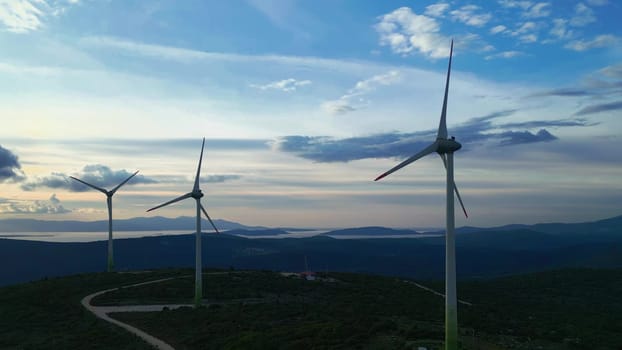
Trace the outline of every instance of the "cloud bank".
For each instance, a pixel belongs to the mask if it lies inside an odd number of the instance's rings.
[[[72,175],[86,182],[109,190],[128,178],[132,174],[126,170],[120,170],[114,171],[107,166],[99,164],[89,165],[84,167],[81,173],[73,174]],[[31,181],[21,185],[21,188],[26,191],[33,191],[40,187],[44,187],[58,189],[66,189],[73,192],[82,192],[91,190],[91,188],[83,184],[69,178],[69,175],[62,173],[52,173],[51,175],[43,177],[38,177]],[[155,183],[155,180],[140,174],[138,174],[129,181],[126,185]]]
[[[372,158],[403,158],[409,156],[430,144],[436,138],[436,130],[427,130],[410,133],[401,133],[397,132],[358,137],[339,139],[322,136],[303,136],[297,135],[287,136],[277,139],[272,146],[277,150],[292,153],[300,157],[318,162],[346,162],[356,160]],[[499,146],[511,146],[530,143],[554,141],[558,138],[544,128],[571,127],[583,127],[595,125],[583,119],[536,120],[532,121],[507,123],[492,123],[498,119],[514,114],[517,110],[505,110],[469,120],[463,124],[452,127],[451,133],[459,136],[459,141],[465,145],[488,143]],[[540,128],[536,133],[529,130]]]
[[[19,181],[23,179],[23,174],[21,171],[21,164],[20,164],[17,156],[9,150],[4,148],[0,144],[0,182],[7,180]]]

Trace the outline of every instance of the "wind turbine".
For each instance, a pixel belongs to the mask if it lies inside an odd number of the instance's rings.
[[[453,39],[451,42],[449,62],[447,74],[445,91],[440,122],[436,140],[426,148],[379,176],[374,180],[377,181],[427,155],[435,152],[438,153],[444,164],[446,169],[446,258],[445,262],[446,266],[445,270],[446,274],[445,295],[445,348],[448,350],[453,350],[457,349],[458,336],[457,313],[456,276],[455,249],[455,241],[454,230],[455,226],[454,207],[454,198],[453,193],[455,192],[466,217],[468,216],[454,180],[454,164],[453,160],[454,152],[461,148],[461,144],[456,141],[454,137],[448,138],[446,123],[447,100],[453,50]]]
[[[152,208],[146,211],[148,212],[188,198],[194,198],[196,201],[196,225],[195,246],[196,250],[195,255],[195,305],[200,306],[202,299],[202,273],[201,250],[201,211],[203,212],[216,232],[219,233],[219,232],[214,223],[201,203],[200,200],[204,195],[199,187],[199,183],[202,160],[205,138],[203,140],[198,167],[192,191],[174,199]]]
[[[111,273],[114,269],[113,249],[112,226],[112,198],[116,191],[138,173],[138,170],[118,185],[108,192],[107,190],[88,183],[82,180],[72,176],[70,178],[90,187],[103,193],[107,196],[108,220],[109,225],[108,246],[108,252],[107,271]]]

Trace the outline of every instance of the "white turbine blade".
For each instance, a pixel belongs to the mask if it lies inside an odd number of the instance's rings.
[[[108,193],[105,189],[98,187],[94,185],[88,183],[75,177],[71,176],[69,177],[85,185],[86,185],[103,193],[107,195]]]
[[[199,181],[201,168],[203,152],[204,148],[205,138],[203,138],[202,148],[201,150],[199,162],[194,184],[193,191],[195,191],[199,190]]]
[[[459,192],[457,186],[454,180],[454,182],[453,186],[457,197],[460,204],[463,210],[465,217],[468,218],[468,215],[462,200]],[[444,154],[441,154],[439,155],[443,161],[445,168],[447,171],[447,166],[446,159]]]
[[[203,212],[212,226],[218,235],[220,233],[218,229],[216,227],[214,223],[208,214],[206,210],[203,206],[202,203],[200,206]]]
[[[169,201],[157,206],[147,210],[147,212],[153,211],[154,210],[165,206],[191,197],[192,195],[192,193],[188,193]]]
[[[113,194],[121,187],[137,174],[140,171],[137,171],[131,175],[126,179],[110,191]]]
[[[447,103],[448,97],[448,90],[450,78],[451,64],[452,60],[453,46],[453,39],[451,42],[449,62],[448,67],[444,97],[442,109],[441,118],[438,131],[437,138],[446,139],[448,136],[446,122]]]
[[[402,162],[388,171],[377,177],[374,181],[377,181],[394,172],[415,161],[427,155],[436,151],[438,147],[437,141],[430,145],[420,152]]]

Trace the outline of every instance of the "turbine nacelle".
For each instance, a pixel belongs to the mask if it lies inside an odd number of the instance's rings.
[[[459,142],[455,141],[455,140],[454,136],[450,139],[437,139],[436,143],[437,147],[436,152],[439,154],[443,154],[452,153],[460,149],[461,149],[462,145]]]
[[[190,193],[192,198],[199,199],[203,197],[205,197],[204,196],[203,192],[199,189],[198,190],[194,190]]]

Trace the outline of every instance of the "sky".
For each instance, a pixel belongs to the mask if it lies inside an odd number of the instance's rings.
[[[33,218],[53,220],[102,220],[106,218],[105,196],[67,178],[72,175],[109,190],[138,169],[140,173],[114,195],[114,218],[194,215],[192,200],[145,213],[146,209],[190,191],[203,137],[207,138],[202,170],[203,202],[212,217],[251,225],[299,227],[443,227],[445,212],[445,171],[439,157],[428,156],[376,183],[374,178],[435,140],[441,109],[451,39],[455,42],[447,113],[448,131],[464,146],[455,154],[455,178],[470,217],[456,215],[456,226],[491,226],[514,223],[591,221],[622,214],[622,25],[622,3],[613,0],[379,1],[331,0],[131,1],[127,0],[0,0],[0,218]]]

